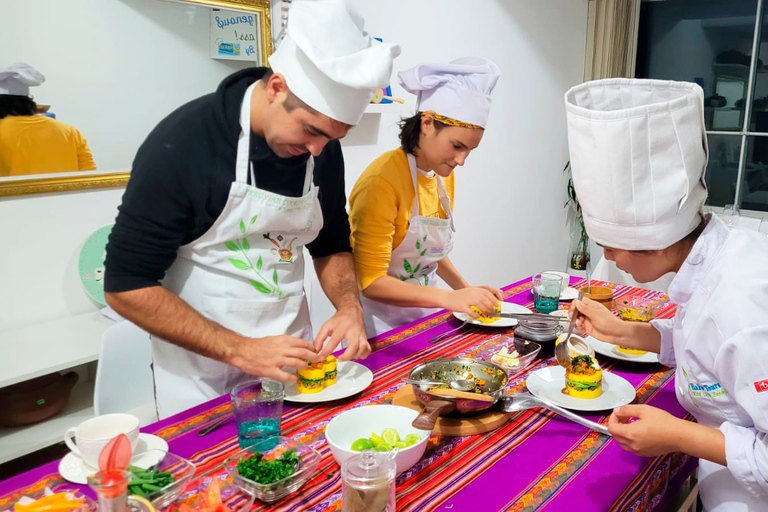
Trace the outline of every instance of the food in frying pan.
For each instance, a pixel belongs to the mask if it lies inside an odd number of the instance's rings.
[[[590,399],[599,397],[602,393],[602,372],[596,360],[590,356],[586,355],[579,355],[571,359],[571,363],[565,374],[565,393],[576,398]]]

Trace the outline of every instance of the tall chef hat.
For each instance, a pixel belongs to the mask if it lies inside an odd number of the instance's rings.
[[[390,81],[393,59],[399,55],[400,49],[396,43],[382,43],[374,39],[364,31],[364,20],[348,6],[344,0],[293,0],[289,12],[289,19],[285,37],[269,60],[272,70],[285,76],[289,89],[300,99],[314,109],[331,118],[352,125],[357,124],[377,89],[386,87]]]
[[[584,83],[567,91],[565,98],[569,146],[574,184],[588,234],[598,243],[612,248],[630,250],[654,250],[669,247],[693,231],[700,222],[699,211],[707,196],[704,174],[708,157],[708,152],[703,115],[703,91],[698,85],[686,82],[628,79],[607,79]]]
[[[4,68],[0,68],[0,94],[24,96],[29,96],[29,87],[41,85],[45,80],[45,76],[28,64],[22,63],[15,63],[8,67]]]
[[[469,126],[485,128],[491,108],[491,94],[500,76],[500,70],[494,62],[480,57],[464,57],[445,64],[422,64],[398,74],[399,82],[407,91],[417,95],[417,111],[435,113],[442,117],[448,118],[448,124],[453,124],[450,120],[458,121],[460,126]]]

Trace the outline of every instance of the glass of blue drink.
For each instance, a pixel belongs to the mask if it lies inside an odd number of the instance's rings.
[[[533,276],[532,291],[534,299],[534,308],[536,312],[548,314],[558,309],[562,283],[562,278],[560,275],[548,273],[543,273]]]
[[[276,380],[265,378],[258,378],[237,385],[231,392],[231,399],[240,447],[245,448],[263,440],[265,449],[272,449],[267,440],[272,438],[276,446],[281,432],[281,424],[284,395],[284,384]]]

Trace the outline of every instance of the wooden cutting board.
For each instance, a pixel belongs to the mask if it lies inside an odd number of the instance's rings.
[[[484,433],[494,430],[507,422],[512,414],[502,412],[495,406],[490,410],[474,416],[464,417],[439,417],[432,431],[433,434],[448,436],[463,436]],[[411,385],[405,385],[396,392],[391,404],[409,408],[421,412],[423,407],[416,397]]]

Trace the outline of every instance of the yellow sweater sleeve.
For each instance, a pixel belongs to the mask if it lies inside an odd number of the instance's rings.
[[[349,198],[350,206],[351,243],[355,260],[359,290],[363,290],[379,277],[386,275],[391,257],[392,250],[398,247],[407,233],[415,196],[411,174],[405,154],[400,148],[383,154],[368,166],[355,184]],[[444,217],[437,191],[437,184],[435,180],[419,175],[418,179],[420,214]],[[451,203],[453,209],[454,180],[452,175],[443,180]]]

